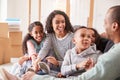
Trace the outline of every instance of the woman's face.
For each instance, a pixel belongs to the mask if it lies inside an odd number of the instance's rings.
[[[55,16],[52,21],[52,23],[53,29],[56,35],[66,34],[65,33],[65,28],[66,24],[65,23],[65,19],[63,15],[58,14],[56,15]]]

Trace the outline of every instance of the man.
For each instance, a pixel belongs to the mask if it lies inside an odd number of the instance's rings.
[[[23,80],[114,80],[120,76],[120,49],[119,50],[120,46],[120,5],[112,7],[111,7],[108,11],[105,17],[105,22],[104,24],[108,38],[112,40],[115,43],[111,49],[106,53],[100,56],[96,65],[91,69],[87,71],[81,75],[77,76],[79,77],[63,78],[57,78],[47,75],[42,76],[40,75],[35,75],[35,73],[31,72],[26,73],[23,77]]]

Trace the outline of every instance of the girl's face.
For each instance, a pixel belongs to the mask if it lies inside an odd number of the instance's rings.
[[[31,35],[39,44],[42,40],[44,35],[43,28],[42,30],[41,26],[37,26],[33,27],[33,28],[31,32]]]
[[[77,30],[77,33],[76,31],[73,39],[73,43],[75,44],[76,48],[82,51],[88,48],[91,44],[91,38],[89,33],[87,29],[84,28]]]
[[[58,14],[56,15],[55,16],[52,21],[52,23],[53,29],[56,35],[60,35],[65,33],[65,28],[66,24],[65,23],[65,19],[63,15]]]
[[[92,43],[95,43],[95,34],[93,30],[89,29],[88,30],[88,31],[90,34],[91,39]]]

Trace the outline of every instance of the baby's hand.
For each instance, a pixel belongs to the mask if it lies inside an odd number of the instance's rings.
[[[92,58],[88,58],[87,61],[87,63],[85,65],[85,69],[87,70],[91,69],[94,65],[94,62]]]
[[[77,64],[76,63],[76,68],[77,70],[82,69],[84,69],[87,63],[87,60],[85,60],[81,62]]]

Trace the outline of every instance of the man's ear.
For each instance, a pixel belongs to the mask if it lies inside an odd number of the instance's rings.
[[[113,23],[112,24],[112,30],[114,31],[118,30],[119,26],[118,28],[118,24],[119,23],[115,22]]]

